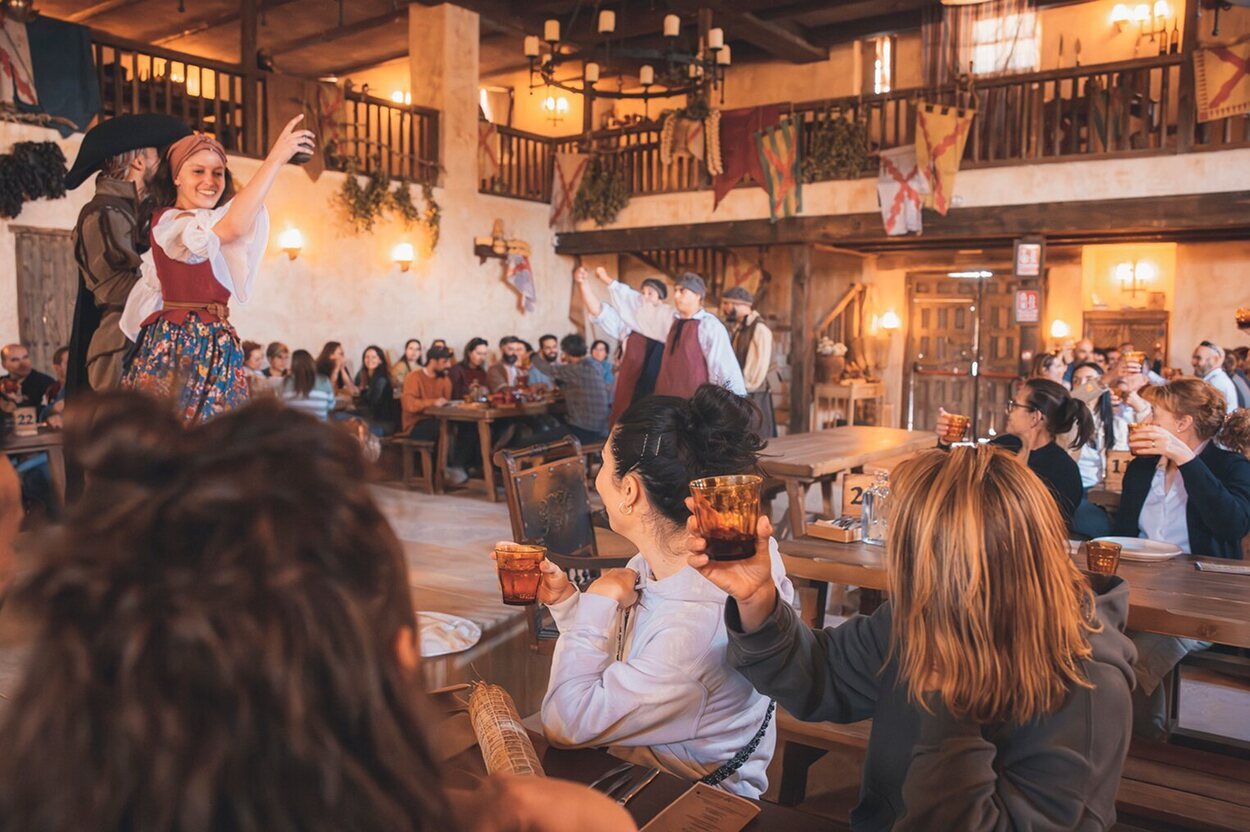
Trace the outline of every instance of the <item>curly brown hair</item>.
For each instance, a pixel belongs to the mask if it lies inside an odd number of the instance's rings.
[[[1148,386],[1141,391],[1141,396],[1154,407],[1159,407],[1178,416],[1190,416],[1193,420],[1196,433],[1203,440],[1215,438],[1217,442],[1233,452],[1244,455],[1250,450],[1250,410],[1240,409],[1228,412],[1224,395],[1205,381],[1192,377],[1181,377],[1158,386]]]
[[[397,659],[396,644],[415,623],[401,545],[361,481],[365,474],[359,446],[351,437],[267,399],[187,430],[170,410],[136,394],[115,391],[67,413],[66,449],[87,474],[86,489],[61,530],[41,544],[39,566],[11,598],[37,625],[30,662],[0,730],[0,830],[185,830],[370,830],[456,830],[425,733],[419,679]]]

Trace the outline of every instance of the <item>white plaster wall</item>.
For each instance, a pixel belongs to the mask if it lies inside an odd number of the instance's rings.
[[[1250,334],[1236,329],[1233,312],[1239,307],[1250,307],[1250,243],[1230,242],[1183,244],[1177,246],[1177,271],[1170,332],[1169,364],[1190,371],[1189,359],[1195,346],[1203,340],[1211,340],[1226,348],[1250,345]]]

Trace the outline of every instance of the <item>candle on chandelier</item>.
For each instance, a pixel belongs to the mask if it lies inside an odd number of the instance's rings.
[[[544,39],[550,43],[555,43],[560,41],[560,24],[558,20],[554,19],[547,19],[544,24]]]
[[[528,57],[537,57],[540,52],[540,47],[539,38],[533,35],[524,37],[524,54]]]
[[[724,32],[722,28],[711,28],[708,33],[708,49],[717,50],[724,46]]]
[[[693,63],[688,65],[688,74],[691,79],[696,79],[702,76],[703,72],[702,66],[698,64]]]
[[[654,82],[654,70],[652,66],[648,65],[643,65],[639,71],[639,80],[642,86],[646,87],[652,85]]]
[[[604,10],[599,13],[598,30],[601,33],[611,33],[615,32],[616,18],[615,12],[611,10]]]
[[[594,62],[587,62],[584,68],[584,80],[589,84],[594,84],[600,79],[600,68],[598,64]]]
[[[727,66],[731,64],[731,46],[726,45],[717,51],[716,56],[716,63],[721,66]]]
[[[664,16],[663,27],[663,32],[665,37],[678,37],[680,30],[680,19],[678,15],[674,14],[669,14]]]

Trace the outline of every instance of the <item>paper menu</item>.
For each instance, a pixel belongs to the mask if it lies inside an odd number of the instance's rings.
[[[641,832],[737,832],[745,827],[762,810],[755,803],[703,783],[697,783],[643,827]]]

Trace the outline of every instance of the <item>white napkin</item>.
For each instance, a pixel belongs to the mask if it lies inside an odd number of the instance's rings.
[[[444,613],[421,611],[417,615],[422,657],[428,658],[441,656],[468,650],[478,643],[482,636],[481,627],[466,618]]]

